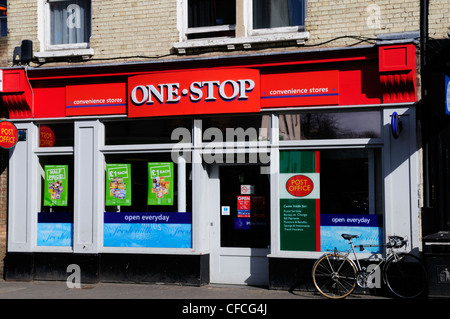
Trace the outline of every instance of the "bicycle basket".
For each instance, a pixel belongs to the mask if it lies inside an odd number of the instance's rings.
[[[392,248],[400,248],[406,245],[407,241],[403,237],[399,236],[389,236],[389,241],[387,245],[387,247]]]

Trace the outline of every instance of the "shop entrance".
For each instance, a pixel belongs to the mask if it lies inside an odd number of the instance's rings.
[[[268,263],[267,256],[269,252],[270,238],[270,183],[268,174],[260,174],[261,165],[236,165],[214,164],[211,172],[218,177],[217,197],[213,200],[218,201],[218,205],[213,206],[217,208],[212,212],[211,255],[210,279],[212,283],[259,285],[264,286],[268,284]]]

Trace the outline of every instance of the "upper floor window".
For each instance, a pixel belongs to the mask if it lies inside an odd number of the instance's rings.
[[[44,62],[48,59],[72,58],[76,57],[87,58],[95,54],[89,43],[91,35],[91,0],[38,0],[38,38],[41,44],[39,52],[34,52],[34,56],[37,57],[40,62]]]
[[[48,3],[48,48],[53,48],[57,49],[62,47],[67,48],[71,47],[84,48],[88,47],[90,35],[91,35],[91,15],[90,0],[72,0],[68,1],[58,0],[49,0]]]
[[[236,21],[236,1],[224,0],[188,0],[188,39],[197,38],[202,38],[214,36],[234,36],[234,32]]]
[[[306,0],[252,0],[252,29],[269,29],[285,27],[293,27],[292,31],[298,30],[299,28],[303,28],[306,14]]]
[[[178,0],[179,5],[178,17],[179,21],[178,25],[180,32],[180,42],[175,44],[175,48],[182,50],[189,47],[219,45],[226,45],[231,47],[235,44],[249,44],[258,42],[295,40],[300,44],[308,36],[307,32],[298,32],[303,30],[306,16],[307,0]]]
[[[3,37],[7,36],[7,1],[5,0],[0,0],[0,36]]]

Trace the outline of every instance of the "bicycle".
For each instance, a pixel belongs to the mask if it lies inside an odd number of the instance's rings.
[[[420,259],[414,255],[404,252],[397,252],[396,250],[406,245],[408,239],[398,236],[388,236],[389,242],[384,245],[353,245],[352,238],[359,238],[359,235],[342,234],[341,236],[346,240],[348,240],[351,248],[345,253],[339,252],[335,249],[334,253],[328,253],[318,259],[314,264],[312,274],[314,284],[319,293],[327,298],[336,299],[345,298],[353,292],[357,285],[363,288],[373,288],[374,275],[380,270],[384,281],[389,289],[395,297],[406,298],[416,298],[424,295],[427,288],[427,273],[424,265]],[[362,267],[356,254],[355,247],[359,247],[362,252],[365,247],[387,247],[385,257],[381,257],[379,262],[369,271],[366,267]],[[354,261],[348,257],[353,251]]]

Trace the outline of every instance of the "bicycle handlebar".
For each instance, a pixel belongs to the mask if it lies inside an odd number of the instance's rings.
[[[364,247],[376,247],[385,246],[388,248],[400,248],[406,245],[408,240],[403,237],[395,235],[388,237],[389,241],[384,245],[358,245],[355,247],[359,247],[360,251],[364,251]],[[357,235],[343,234],[340,235],[346,240],[350,241],[354,238],[359,238],[359,236]]]

